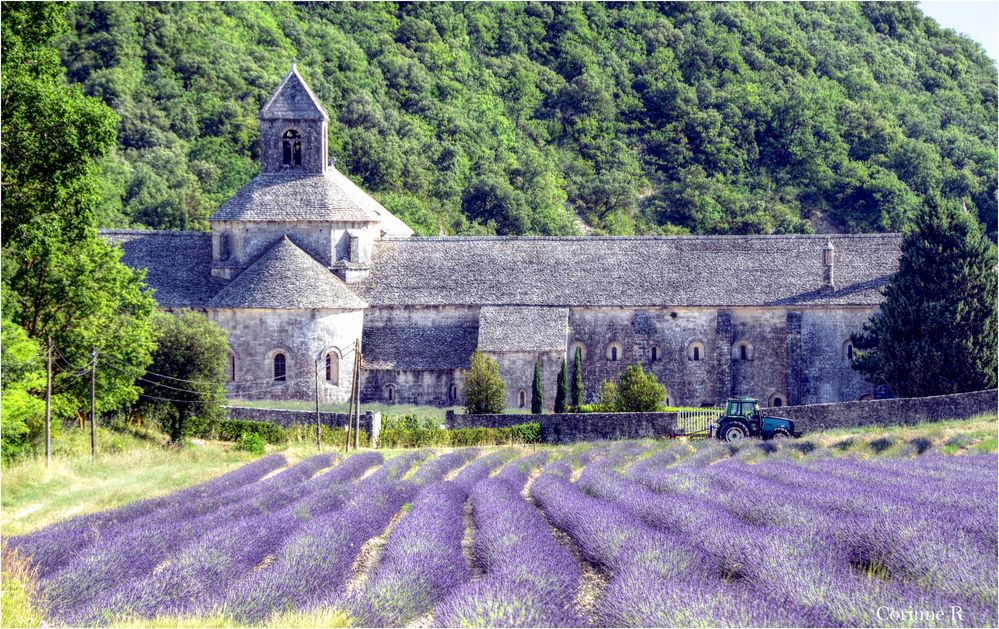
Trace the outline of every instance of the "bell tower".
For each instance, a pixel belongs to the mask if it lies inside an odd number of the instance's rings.
[[[312,175],[326,173],[328,159],[327,132],[329,116],[321,103],[298,72],[293,64],[291,69],[259,113],[262,150],[261,172]]]

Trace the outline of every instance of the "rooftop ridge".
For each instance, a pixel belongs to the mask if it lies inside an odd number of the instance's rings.
[[[258,114],[259,118],[264,118],[269,110],[277,100],[286,86],[292,78],[296,79],[304,89],[307,95],[311,100],[313,105],[324,120],[329,120],[328,113],[320,100],[297,70],[297,64],[292,64],[291,68],[274,92],[261,108]]]
[[[100,228],[97,233],[104,235],[153,235],[160,236],[183,235],[211,235],[211,231],[207,230],[157,230],[151,229],[147,230],[139,229]]]
[[[834,235],[822,234],[802,234],[716,235],[624,236],[418,236],[406,237],[386,236],[381,241],[398,242],[418,242],[422,243],[433,242],[515,242],[519,241],[532,242],[557,241],[561,242],[574,241],[586,242],[601,241],[681,241],[704,240],[711,241],[734,240],[786,240],[807,239],[824,240],[830,237],[834,240],[847,239],[901,238],[903,234],[899,232],[887,232],[883,233],[841,234]]]

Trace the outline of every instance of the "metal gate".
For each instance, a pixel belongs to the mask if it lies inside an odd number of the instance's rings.
[[[711,436],[711,424],[717,420],[722,414],[725,409],[719,408],[705,408],[694,410],[678,411],[677,424],[677,430],[678,436],[685,436],[689,438],[707,438]]]

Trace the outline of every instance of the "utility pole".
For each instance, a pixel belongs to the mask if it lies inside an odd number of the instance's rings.
[[[52,343],[51,336],[47,336],[47,370],[46,385],[45,408],[45,447],[46,467],[49,467],[51,462],[51,407],[52,373]]]
[[[96,368],[97,354],[95,346],[92,350],[91,388],[91,410],[90,433],[92,460],[96,460],[96,402],[95,398],[96,386]]]
[[[345,442],[344,451],[347,452],[350,444],[351,428],[353,421],[354,388],[353,390],[354,383],[352,381],[352,389],[351,387],[350,398],[348,408],[348,422],[346,428]]]
[[[316,359],[315,384],[315,399],[317,448],[321,453],[321,432],[320,409],[320,397],[319,392],[320,382],[319,377],[320,363],[320,359]]]
[[[361,358],[360,339],[355,339],[355,353],[354,394],[356,397],[354,407],[355,407],[356,419],[354,437],[354,450],[359,449],[360,415],[359,403],[360,401],[360,384],[359,380],[361,368]]]

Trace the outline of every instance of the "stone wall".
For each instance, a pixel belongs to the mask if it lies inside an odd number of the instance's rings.
[[[784,407],[779,409],[769,409],[771,414],[795,420],[797,430],[804,433],[837,428],[902,425],[951,419],[967,419],[980,414],[997,411],[997,391],[993,390],[942,396],[915,398],[904,398]],[[677,413],[648,413],[524,414],[464,415],[448,411],[445,424],[450,428],[483,427],[505,427],[534,421],[541,425],[542,441],[548,443],[569,443],[579,441],[611,439],[658,438],[677,436]]]
[[[444,424],[449,428],[489,427],[498,428],[537,421],[541,427],[541,441],[547,443],[570,443],[580,441],[617,439],[660,438],[675,436],[677,413],[576,413],[532,415],[525,414],[463,415],[448,411]]]
[[[950,395],[915,398],[899,398],[839,403],[793,406],[780,409],[770,409],[777,415],[795,420],[797,430],[805,433],[819,430],[868,426],[902,425],[956,419],[965,419],[985,413],[997,412],[997,390],[992,390]]]
[[[228,386],[230,397],[244,399],[315,400],[316,364],[320,361],[319,395],[321,403],[342,403],[348,400],[352,384],[354,342],[361,336],[363,312],[287,309],[281,310],[259,309],[211,309],[208,316],[229,333],[230,349],[235,368],[235,378]],[[286,376],[283,382],[274,380],[274,355],[279,352],[286,356]],[[328,352],[338,359],[338,369],[331,370],[332,381],[325,379],[325,356]],[[344,349],[341,354],[336,348]]]
[[[304,411],[247,407],[238,407],[226,406],[225,409],[229,418],[234,419],[272,423],[285,428],[297,425],[315,425],[316,415],[315,411]],[[360,414],[360,429],[367,432],[375,441],[380,431],[381,421],[381,413],[366,411]],[[347,426],[349,417],[347,413],[340,413],[320,412],[320,422],[324,425],[334,428]]]

